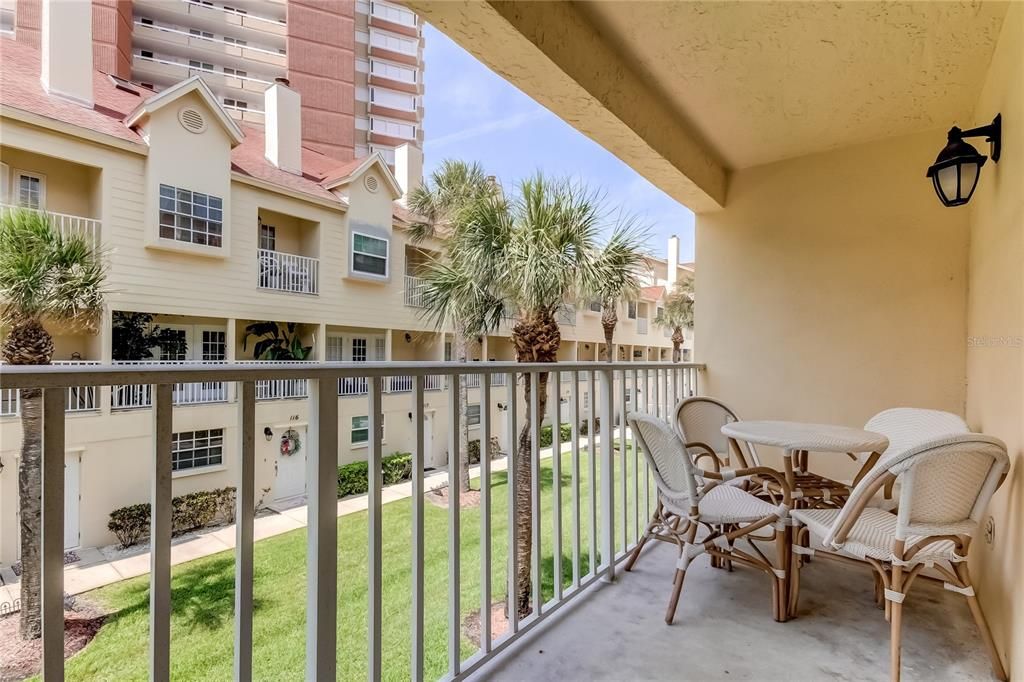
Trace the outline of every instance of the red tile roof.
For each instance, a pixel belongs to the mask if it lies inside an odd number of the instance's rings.
[[[39,51],[30,44],[3,37],[0,41],[0,57],[4,66],[0,69],[0,104],[51,119],[115,137],[129,142],[144,143],[142,137],[123,122],[129,114],[155,92],[133,83],[139,94],[134,94],[117,87],[109,76],[99,71],[94,71],[93,86],[94,107],[90,109],[46,93],[40,81],[41,65]],[[341,161],[314,150],[302,147],[302,176],[282,171],[265,159],[264,130],[259,126],[241,125],[246,138],[230,152],[232,171],[290,190],[307,194],[318,198],[341,203],[340,199],[322,186],[330,181],[346,177],[366,159]],[[396,219],[406,214],[406,210],[396,205]]]
[[[660,300],[665,294],[665,286],[652,286],[650,287],[645,287],[641,288],[641,298],[649,300]]]

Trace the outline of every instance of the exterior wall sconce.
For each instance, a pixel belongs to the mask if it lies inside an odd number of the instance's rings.
[[[508,406],[504,404],[499,402],[498,404],[497,402],[497,409],[500,411],[506,411]]]
[[[273,432],[271,428],[269,427],[265,427],[263,432],[265,437],[266,441],[271,441],[273,437]]]
[[[407,343],[411,343],[412,339],[412,337],[410,333],[406,332],[404,335],[404,341]]]
[[[963,131],[955,126],[950,129],[946,146],[938,155],[934,164],[929,167],[926,176],[932,179],[935,191],[943,205],[949,207],[967,204],[973,194],[980,176],[981,167],[985,164],[987,157],[979,153],[976,148],[963,140],[972,137],[984,137],[991,145],[991,157],[994,164],[999,161],[1001,149],[1001,114],[997,114],[991,124]]]

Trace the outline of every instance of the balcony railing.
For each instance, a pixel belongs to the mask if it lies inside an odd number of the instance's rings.
[[[227,384],[222,381],[177,383],[172,388],[173,405],[195,405],[227,402],[228,398]],[[111,386],[111,408],[116,410],[127,409],[147,408],[152,406],[153,394],[151,386],[144,384],[122,384]],[[154,367],[225,366],[226,363],[219,361],[115,361],[112,365],[120,367],[150,368]]]
[[[319,259],[285,253],[259,248],[258,253],[259,279],[258,284],[259,288],[302,294],[318,294]]]
[[[80,235],[91,241],[94,246],[99,246],[101,234],[101,220],[50,211],[41,211],[37,209],[28,209],[9,204],[0,204],[0,218],[11,211],[26,210],[46,215],[50,220],[53,227],[63,236]]]
[[[68,387],[113,385],[143,387],[154,407],[153,444],[148,457],[151,509],[148,647],[150,677],[170,678],[173,411],[177,386],[238,386],[240,428],[255,428],[256,381],[308,381],[317,401],[310,415],[310,436],[317,445],[307,449],[308,494],[306,649],[306,679],[335,679],[337,672],[339,618],[366,618],[368,678],[381,679],[382,648],[412,644],[408,663],[413,679],[424,678],[425,663],[434,664],[432,675],[456,679],[467,677],[601,579],[609,582],[640,537],[656,496],[633,436],[626,428],[627,394],[640,399],[639,409],[668,420],[678,398],[698,393],[700,365],[653,363],[560,363],[556,365],[504,363],[390,363],[248,364],[229,365],[143,363],[134,365],[11,367],[0,376],[3,389],[43,389],[42,537],[42,674],[45,679],[63,679],[64,515],[64,408]],[[504,401],[501,423],[493,423],[490,409],[480,411],[479,436],[484,443],[503,432],[507,443],[519,442],[521,425],[528,424],[528,455],[534,473],[526,497],[507,486],[507,503],[497,506],[492,493],[506,478],[493,477],[490,457],[480,459],[479,512],[464,520],[457,486],[448,487],[446,657],[426,648],[425,614],[438,606],[427,598],[424,470],[426,461],[424,378],[435,375],[451,380],[468,373],[483,375],[481,402]],[[407,588],[412,604],[410,630],[397,636],[383,625],[383,565],[400,559],[384,552],[382,396],[388,377],[414,377],[408,408],[413,426],[409,569]],[[339,601],[337,475],[340,423],[334,386],[349,382],[366,387],[368,485],[366,571],[370,606]],[[235,537],[234,679],[253,678],[255,459],[255,438],[237,438],[234,472],[237,491]],[[528,597],[531,612],[523,617],[512,608],[506,634],[493,636],[492,610],[506,593]],[[570,425],[569,449],[563,454],[560,429],[553,429],[551,450],[542,456],[558,486],[542,484],[540,426],[543,418]],[[474,654],[463,658],[463,594],[472,594],[480,615],[479,641]],[[529,581],[517,582],[517,535],[526,531],[532,548]],[[536,387],[541,372],[548,373],[551,397],[542,415],[536,390],[521,408],[526,377]],[[450,452],[459,449],[457,395],[451,391],[445,428]],[[463,592],[463,564],[478,564],[479,584]],[[581,374],[601,385],[581,409]],[[508,567],[492,558],[494,542],[507,542]],[[560,401],[564,373],[570,375],[568,404]],[[491,531],[497,513],[504,514],[502,536]],[[449,462],[449,476],[456,480],[461,464],[457,457]],[[492,379],[505,374],[507,385],[496,394]],[[511,521],[530,513],[529,531]],[[553,582],[550,599],[541,591],[546,576]],[[519,453],[511,448],[508,470],[514,470]],[[589,423],[584,441],[581,423]]]
[[[648,334],[649,327],[647,318],[638,317],[636,321],[636,325],[637,333],[644,335]]]
[[[99,410],[96,386],[68,386],[65,407],[65,412],[89,412]],[[21,408],[20,393],[17,389],[0,389],[0,417],[11,417],[20,416]],[[100,365],[99,361],[52,361],[52,365]]]
[[[281,379],[277,380],[261,380],[256,382],[256,400],[304,399],[308,397],[308,382],[304,379]]]
[[[423,291],[425,287],[425,280],[414,276],[406,275],[404,278],[404,302],[406,306],[415,307],[424,307],[423,296]]]

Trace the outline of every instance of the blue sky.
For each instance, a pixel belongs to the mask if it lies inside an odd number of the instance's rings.
[[[680,260],[693,261],[693,214],[612,155],[487,68],[440,32],[427,25],[425,29],[425,173],[429,174],[444,158],[456,158],[480,162],[489,173],[497,176],[505,187],[512,187],[518,180],[539,170],[551,175],[576,177],[605,192],[608,203],[638,217],[649,226],[652,235],[649,247],[653,254],[664,258],[668,236],[675,234],[680,237]]]

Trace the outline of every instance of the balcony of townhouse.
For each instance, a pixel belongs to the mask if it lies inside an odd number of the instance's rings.
[[[423,308],[423,289],[424,283],[423,276],[428,266],[440,254],[429,249],[412,246],[406,243],[404,251],[405,261],[403,299],[405,306],[419,308]]]
[[[287,29],[284,4],[270,1],[238,3],[241,7],[201,0],[184,0],[180,2],[167,2],[163,0],[139,0],[133,4],[134,16],[150,18],[170,24],[185,25],[198,28],[221,35],[228,35],[250,40],[257,44],[265,44],[275,48],[285,48]]]
[[[3,188],[0,192],[0,215],[20,209],[25,209],[45,214],[53,229],[66,236],[81,235],[97,246],[101,245],[102,235],[100,213],[102,205],[101,169],[86,166],[55,157],[30,152],[0,143],[0,175],[3,179]]]
[[[139,17],[134,20],[133,43],[135,47],[170,57],[199,60],[246,71],[257,63],[262,74],[268,76],[284,76],[287,65],[287,56],[283,49],[257,43],[235,36],[196,27],[183,27],[148,18]]]
[[[262,208],[258,212],[257,235],[257,287],[262,290],[295,294],[318,295],[320,288],[319,255],[320,230],[319,223]]]

